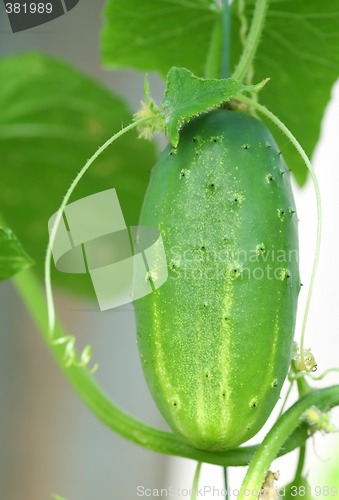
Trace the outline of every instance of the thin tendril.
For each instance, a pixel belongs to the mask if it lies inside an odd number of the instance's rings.
[[[93,155],[86,163],[77,175],[71,184],[62,202],[58,211],[51,230],[49,242],[47,248],[45,260],[45,288],[48,316],[48,329],[50,338],[53,338],[53,335],[55,327],[55,310],[51,280],[51,266],[52,250],[59,225],[62,218],[63,212],[75,188],[81,179],[96,159],[100,156],[102,152],[121,136],[132,129],[137,127],[142,123],[150,119],[150,117],[146,117],[135,121],[122,129],[105,142]]]
[[[268,4],[268,0],[257,0],[256,3],[251,25],[241,57],[232,77],[237,80],[242,81],[246,76],[253,62],[261,37],[264,26]]]
[[[197,465],[193,483],[191,500],[196,500],[197,496],[199,479],[200,475],[201,467],[202,463],[198,461]]]
[[[249,28],[247,16],[245,14],[245,0],[238,0],[238,6],[237,13],[240,25],[239,35],[240,41],[243,47],[245,46],[247,33],[248,33],[248,26]],[[245,79],[247,85],[251,85],[253,81],[254,75],[254,67],[252,63],[248,69],[247,74]],[[253,97],[254,100],[258,101],[258,94],[256,93]]]
[[[246,16],[244,12],[245,12],[245,0],[239,0],[238,3],[238,7],[237,12],[240,25],[239,35],[241,43],[244,48],[245,45],[247,32],[248,30],[248,21]]]
[[[247,97],[240,95],[237,99],[255,108],[275,124],[288,138],[294,146],[300,155],[310,173],[315,190],[317,209],[317,230],[315,254],[309,288],[306,303],[302,326],[300,342],[300,354],[302,366],[305,368],[305,352],[304,343],[307,323],[310,307],[314,285],[319,259],[320,254],[322,227],[322,207],[320,191],[318,181],[311,163],[303,148],[295,137],[279,118],[277,117],[265,107]]]
[[[319,381],[320,380],[321,380],[329,374],[335,372],[339,372],[339,368],[331,368],[327,369],[323,372],[317,376],[314,375],[310,373],[305,374],[307,375],[313,380]]]
[[[285,408],[289,397],[291,393],[295,380],[291,380],[290,383],[289,387],[286,393],[282,406],[278,416],[278,419],[281,416],[284,411]]]

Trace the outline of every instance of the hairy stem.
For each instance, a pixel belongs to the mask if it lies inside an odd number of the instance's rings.
[[[251,25],[241,57],[237,66],[236,67],[232,77],[237,80],[243,81],[251,67],[259,44],[264,26],[268,4],[268,0],[257,0],[256,3]]]
[[[253,490],[259,492],[272,462],[276,457],[279,450],[288,437],[300,424],[303,413],[309,408],[314,405],[318,406],[321,401],[324,404],[329,408],[339,404],[339,386],[334,386],[326,389],[318,390],[311,393],[301,399],[296,403],[283,415],[278,420],[274,425],[258,448],[250,464],[244,480],[240,489],[238,500],[246,500]]]
[[[300,144],[283,122],[265,107],[247,97],[241,95],[237,98],[246,104],[255,108],[270,120],[284,133],[294,146],[303,160],[311,176],[315,191],[318,217],[317,224],[317,230],[315,254],[313,264],[312,271],[303,320],[300,341],[300,354],[302,367],[306,369],[305,356],[305,339],[306,329],[315,280],[319,260],[321,243],[322,227],[322,205],[319,184],[312,165],[304,150]]]
[[[299,455],[296,473],[295,475],[294,482],[296,484],[298,484],[301,478],[305,460],[306,454],[306,447],[305,445],[301,447],[300,448]]]

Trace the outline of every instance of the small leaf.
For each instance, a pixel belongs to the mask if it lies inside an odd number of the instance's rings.
[[[170,110],[166,121],[169,138],[172,146],[176,147],[179,141],[179,131],[182,126],[192,118],[204,112],[213,107],[218,106],[228,101],[241,92],[257,92],[263,87],[266,81],[254,86],[247,86],[238,81],[231,79],[223,80],[199,78],[190,71],[184,68],[178,68],[174,67],[169,71],[167,79],[167,86],[163,102],[163,107]]]
[[[0,281],[9,279],[16,274],[28,268],[33,264],[33,260],[29,256],[23,248],[14,233],[10,229],[0,227]]]

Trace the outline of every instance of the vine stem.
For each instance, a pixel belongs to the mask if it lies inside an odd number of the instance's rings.
[[[316,376],[312,374],[307,374],[309,375],[311,379],[316,381],[321,380],[327,376],[328,374],[333,373],[337,373],[339,372],[339,368],[329,368],[320,374],[321,375]]]
[[[230,69],[230,55],[231,33],[231,10],[228,0],[223,0],[222,9],[219,16],[217,17],[211,36],[209,47],[205,64],[205,78],[218,79],[220,78],[225,79],[229,77]]]
[[[255,7],[251,25],[241,57],[231,78],[238,80],[243,81],[253,62],[261,37],[264,26],[268,4],[268,0],[257,0]]]
[[[302,476],[302,473],[305,461],[306,453],[306,447],[305,445],[301,447],[300,448],[299,455],[296,473],[295,475],[294,482],[296,484],[298,484]]]
[[[204,74],[205,78],[216,79],[220,77],[221,69],[222,52],[223,40],[223,30],[222,15],[221,18],[218,18],[212,31],[209,47],[205,64],[205,69]]]
[[[195,473],[194,478],[192,490],[191,500],[196,500],[197,498],[198,486],[200,474],[202,463],[200,462],[198,462]]]
[[[322,224],[322,205],[319,184],[312,165],[306,153],[298,141],[282,121],[264,106],[243,95],[241,95],[236,98],[244,103],[255,108],[270,120],[284,133],[294,146],[304,162],[311,176],[315,191],[318,218],[317,223],[317,230],[315,254],[314,259],[309,287],[307,296],[305,309],[302,326],[300,341],[300,349],[301,363],[303,368],[306,368],[305,357],[305,338],[307,322],[309,313],[312,296],[319,259],[321,246]]]
[[[320,400],[329,408],[336,404],[339,400],[339,385],[328,388],[326,391],[320,389],[305,396],[296,403],[283,415],[278,420],[274,425],[258,448],[250,464],[244,480],[240,489],[238,500],[246,500],[251,496],[255,496],[254,492],[259,493],[272,462],[276,457],[279,450],[288,437],[300,424],[303,413],[309,408],[314,405],[318,406]]]
[[[77,175],[71,184],[63,199],[58,211],[51,230],[45,258],[45,286],[47,306],[48,316],[48,329],[50,337],[52,337],[55,327],[55,310],[54,303],[51,280],[51,268],[52,250],[58,228],[62,218],[64,210],[77,185],[87,171],[98,157],[114,142],[121,136],[145,122],[154,118],[149,116],[136,120],[125,127],[108,139],[91,157]]]

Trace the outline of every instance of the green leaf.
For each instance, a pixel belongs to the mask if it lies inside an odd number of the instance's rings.
[[[132,116],[125,103],[93,80],[60,61],[38,54],[26,54],[0,60],[0,211],[6,222],[17,234],[25,248],[37,263],[37,268],[42,277],[44,260],[48,239],[47,221],[59,207],[65,193],[74,178],[89,157],[111,136],[132,121]],[[72,200],[78,199],[111,188],[116,188],[127,226],[137,224],[139,213],[148,181],[149,172],[155,161],[155,151],[152,144],[138,140],[136,132],[131,132],[122,137],[102,154],[77,187]],[[89,276],[55,272],[55,282],[71,290],[94,295]]]
[[[260,102],[265,105],[285,123],[302,145],[310,157],[319,138],[321,121],[326,106],[330,99],[332,86],[339,76],[339,0],[271,0],[262,39],[255,62],[254,80],[259,82],[262,78],[271,77],[270,86],[260,94]],[[272,130],[276,137],[286,161],[301,186],[305,181],[308,174],[301,159],[286,139],[273,128]],[[236,0],[233,10],[233,19],[232,58],[234,67],[239,58],[241,49],[239,38],[239,22],[236,14],[239,0]],[[246,5],[246,14],[249,20],[252,16],[255,0],[247,0]]]
[[[33,263],[33,261],[26,252],[13,232],[7,228],[0,227],[0,281],[9,279],[16,274],[30,267]]]
[[[271,76],[272,83],[262,94],[261,101],[283,121],[302,144],[308,155],[312,155],[320,133],[320,125],[324,110],[330,98],[331,88],[339,74],[339,0],[271,0],[263,35],[255,63],[255,82]],[[102,49],[104,62],[113,67],[130,67],[143,70],[155,70],[164,76],[173,65],[185,67],[203,77],[206,63],[214,55],[219,58],[218,53],[209,51],[220,24],[220,10],[213,0],[143,0],[109,0],[105,13],[105,24],[102,36]],[[294,149],[281,133],[273,129],[285,158],[299,184],[303,185],[307,176],[306,168]],[[239,35],[240,26],[237,14],[239,0],[234,0],[232,8],[232,39],[231,43],[233,67],[238,62],[242,48]],[[252,17],[255,0],[247,0],[245,13],[249,22]]]
[[[156,71],[165,76],[172,66],[182,66],[189,69],[199,76],[203,76],[208,53],[214,27],[220,18],[220,10],[214,0],[108,0],[105,12],[105,23],[102,35],[102,53],[104,63],[115,68],[134,68],[139,70]]]
[[[172,145],[176,147],[179,141],[179,131],[183,124],[187,122],[192,118],[204,112],[213,107],[218,106],[228,101],[233,97],[243,91],[250,92],[255,92],[261,89],[267,81],[255,86],[245,86],[242,83],[232,79],[219,80],[215,79],[206,79],[197,77],[187,69],[174,67],[168,72],[167,85],[163,102],[164,108],[171,110],[166,120],[169,139]]]

